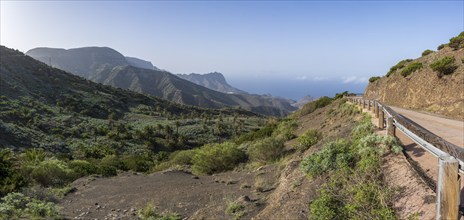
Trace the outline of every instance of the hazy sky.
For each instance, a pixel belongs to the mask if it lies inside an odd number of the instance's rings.
[[[295,98],[308,94],[323,95],[345,88],[351,88],[356,92],[362,92],[369,76],[384,75],[392,65],[403,59],[419,57],[423,50],[436,48],[464,30],[464,1],[292,1],[255,1],[251,2],[235,1],[192,1],[138,1],[5,1],[1,0],[1,44],[24,52],[35,47],[48,47],[71,48],[87,46],[107,46],[115,49],[127,56],[132,56],[148,60],[158,67],[176,73],[205,73],[215,71],[222,72],[233,85],[252,92],[267,93]],[[322,94],[318,85],[330,85],[332,90]]]

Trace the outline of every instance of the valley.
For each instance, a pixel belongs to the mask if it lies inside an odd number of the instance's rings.
[[[0,219],[161,220],[321,220],[464,219],[464,42],[462,1],[290,1],[96,1],[0,1]]]

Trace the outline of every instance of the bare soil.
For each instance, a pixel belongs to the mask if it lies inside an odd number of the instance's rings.
[[[235,170],[210,176],[196,176],[188,172],[174,170],[150,174],[122,173],[115,177],[108,178],[90,177],[79,179],[72,184],[77,190],[61,199],[62,212],[67,218],[86,219],[137,219],[136,212],[146,207],[147,203],[153,204],[159,212],[175,212],[184,218],[195,219],[308,219],[309,209],[309,204],[317,196],[317,189],[323,183],[323,179],[310,180],[299,170],[299,162],[306,156],[318,151],[324,142],[348,135],[355,122],[354,117],[345,117],[335,114],[329,114],[330,106],[298,119],[299,126],[295,133],[299,136],[309,129],[317,129],[324,134],[324,140],[303,153],[295,151],[296,139],[285,143],[288,152],[294,152],[275,163],[258,168],[247,165],[240,167]],[[227,214],[225,210],[232,202],[243,205],[243,210],[234,214]]]

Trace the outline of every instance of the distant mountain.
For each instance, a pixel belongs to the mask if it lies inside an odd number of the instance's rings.
[[[130,57],[125,57],[125,58],[129,65],[140,68],[147,69],[156,70],[160,70],[157,67],[153,66],[153,64],[151,62],[143,60],[138,58]]]
[[[131,65],[124,56],[115,50],[105,47],[86,47],[66,50],[62,49],[44,48],[36,48],[29,51],[26,54],[36,59],[52,66],[69,72],[99,83],[143,93],[157,96],[178,103],[210,108],[238,107],[258,113],[267,115],[284,116],[297,108],[282,100],[264,98],[258,95],[238,94],[227,94],[215,91],[183,79],[168,72],[157,69],[148,69],[140,68],[139,62],[137,62],[138,67]],[[144,66],[148,66],[145,62]]]
[[[180,77],[194,83],[219,92],[234,94],[247,94],[247,92],[238,89],[228,84],[224,76],[220,73],[216,72],[211,72],[213,73],[201,74],[194,73],[188,74],[178,74],[176,75]]]
[[[315,98],[309,95],[307,95],[305,96],[296,102],[291,105],[299,108],[300,108],[305,105],[305,104],[315,100]]]
[[[76,147],[76,143],[81,143],[87,146],[96,145],[100,148],[104,146],[118,146],[119,140],[109,138],[112,129],[111,120],[124,120],[123,126],[130,122],[150,120],[155,121],[160,120],[166,122],[187,117],[194,118],[202,116],[210,118],[219,117],[252,117],[257,115],[248,111],[230,108],[218,109],[208,109],[178,104],[156,97],[95,83],[56,68],[52,68],[16,50],[0,46],[0,147],[9,147],[13,149],[23,149],[33,147],[40,147],[55,152],[70,148]],[[124,139],[124,145],[128,147],[120,150],[134,149],[134,146],[140,146],[144,144]],[[128,125],[126,132],[133,132],[138,129]],[[157,150],[160,145],[162,139],[157,139]],[[200,135],[194,131],[193,135]],[[193,136],[187,140],[194,140]],[[129,69],[136,68],[128,66]]]

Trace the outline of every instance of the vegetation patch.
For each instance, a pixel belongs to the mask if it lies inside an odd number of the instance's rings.
[[[428,49],[422,52],[422,56],[425,56],[434,52],[434,51]]]
[[[449,45],[447,44],[442,44],[438,46],[437,49],[438,50],[440,50],[446,47],[447,46]]]
[[[348,140],[339,140],[327,143],[323,147],[321,151],[311,155],[303,160],[300,166],[303,172],[312,178],[323,175],[327,175],[328,181],[319,190],[319,195],[310,205],[311,219],[335,219],[342,215],[345,219],[395,219],[394,213],[391,207],[392,201],[392,190],[385,186],[381,169],[381,157],[386,150],[396,147],[397,143],[395,138],[379,136],[373,133],[373,127],[368,117],[365,117],[363,121],[356,127],[352,130],[352,134]]]
[[[451,38],[449,43],[448,45],[455,50],[461,49],[464,48],[464,32],[461,32],[458,36]]]
[[[322,139],[322,133],[314,129],[311,129],[307,131],[304,134],[297,138],[298,143],[297,148],[300,151],[304,151],[308,149],[312,146],[316,144]]]
[[[377,76],[373,76],[375,77],[370,77],[369,80],[370,83],[372,83],[380,79],[382,77]]]
[[[455,63],[455,59],[456,58],[447,56],[448,57],[443,57],[443,58],[432,63],[430,66],[434,71],[438,72],[438,77],[442,77],[444,75],[448,75],[453,73],[458,67]]]
[[[180,215],[176,213],[164,212],[166,213],[159,213],[152,203],[147,203],[146,207],[142,209],[140,209],[137,213],[138,218],[142,220],[180,220],[182,219]]]
[[[1,199],[0,208],[0,218],[3,219],[48,219],[55,218],[59,217],[59,208],[54,203],[50,202],[45,202],[26,196],[21,193],[14,192],[8,194]]]
[[[229,142],[226,142],[221,144],[208,144],[198,149],[192,159],[193,161],[193,172],[201,174],[211,174],[224,171],[230,170],[240,163],[246,161],[246,156],[245,152],[241,150],[234,144]]]
[[[413,60],[411,59],[407,59],[403,60],[399,62],[395,65],[391,67],[389,71],[386,75],[388,77],[395,72],[400,69],[401,69],[407,65],[405,64],[407,64]]]
[[[411,63],[407,65],[403,70],[402,68],[401,75],[404,77],[408,76],[414,72],[422,68],[422,63],[418,62],[413,62],[415,63]]]
[[[273,137],[268,137],[270,138],[265,138],[254,142],[249,146],[248,151],[251,160],[263,163],[275,161],[281,157],[284,151],[284,140]]]

